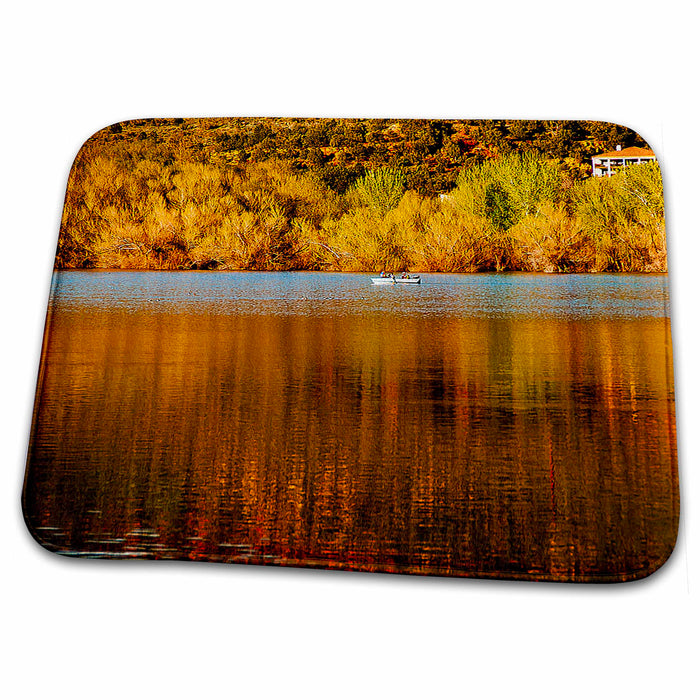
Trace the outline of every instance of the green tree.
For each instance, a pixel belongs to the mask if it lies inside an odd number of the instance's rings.
[[[362,203],[376,211],[386,213],[397,206],[404,192],[406,179],[402,170],[396,168],[384,167],[369,172],[355,183],[355,191]]]
[[[515,222],[516,218],[515,211],[507,191],[499,184],[499,183],[493,182],[487,185],[485,189],[484,202],[484,208],[486,216],[493,226],[499,230],[504,231],[511,227]]]

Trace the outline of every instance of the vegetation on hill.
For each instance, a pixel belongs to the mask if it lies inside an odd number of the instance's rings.
[[[114,125],[93,136],[78,154],[69,181],[56,261],[58,268],[221,269],[290,269],[470,271],[511,270],[563,272],[586,271],[664,271],[666,264],[661,176],[657,163],[631,167],[612,178],[587,178],[590,155],[622,145],[646,145],[633,131],[600,122],[544,122],[397,120],[203,119],[199,120],[143,120]]]

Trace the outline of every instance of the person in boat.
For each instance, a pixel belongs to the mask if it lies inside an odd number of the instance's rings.
[[[388,276],[386,272],[382,270],[380,274],[380,278],[384,278]]]
[[[407,272],[408,271],[404,271],[401,276],[402,279],[408,279],[409,277],[409,276]]]

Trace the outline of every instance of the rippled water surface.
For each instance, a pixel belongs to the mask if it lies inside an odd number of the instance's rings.
[[[658,275],[554,275],[538,274],[443,274],[423,275],[423,285],[373,286],[368,275],[320,273],[260,273],[75,272],[56,275],[53,286],[62,308],[74,310],[99,306],[106,310],[123,310],[141,314],[147,312],[203,314],[252,314],[326,316],[389,314],[395,316],[486,317],[499,318],[554,316],[569,318],[593,318],[599,315],[616,318],[659,317],[668,315],[666,277]]]
[[[669,555],[675,540],[678,506],[667,281],[662,275],[424,275],[421,286],[372,286],[368,275],[317,273],[214,273],[62,272],[55,275],[25,490],[25,516],[35,536],[50,549],[79,555],[194,559],[403,572],[573,580],[624,580],[653,571]]]

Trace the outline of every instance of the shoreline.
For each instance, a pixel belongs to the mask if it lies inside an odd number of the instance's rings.
[[[186,269],[152,268],[89,267],[53,267],[53,273],[62,272],[74,272],[149,273],[153,272],[162,273],[272,273],[276,274],[287,273],[331,274],[340,275],[379,275],[381,271],[371,270],[331,270],[295,269],[276,270],[244,269]],[[408,270],[409,274],[416,275],[514,275],[544,275],[554,277],[565,277],[585,275],[611,275],[668,276],[669,271],[560,271],[532,270],[500,270],[464,271],[430,270]],[[395,276],[401,274],[394,271]]]

